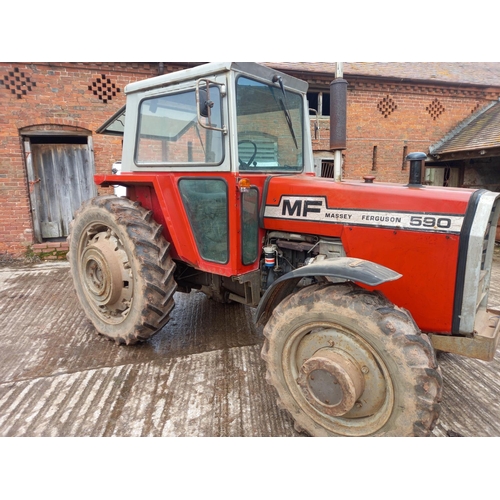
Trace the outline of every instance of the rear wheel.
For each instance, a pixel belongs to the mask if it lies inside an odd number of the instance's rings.
[[[433,350],[426,335],[421,334],[409,314],[393,305],[379,293],[369,292],[352,284],[330,285],[310,286],[284,300],[275,310],[264,330],[266,340],[261,354],[267,364],[268,381],[277,389],[280,406],[288,410],[296,422],[297,428],[315,436],[419,436],[428,435],[436,423],[440,409],[442,379]]]
[[[100,334],[119,343],[131,344],[148,339],[168,322],[170,312],[174,306],[173,296],[177,286],[172,276],[175,266],[169,254],[169,245],[162,235],[162,227],[152,219],[152,212],[127,199],[113,196],[102,196],[86,201],[76,213],[70,229],[68,258],[75,288],[82,307]]]

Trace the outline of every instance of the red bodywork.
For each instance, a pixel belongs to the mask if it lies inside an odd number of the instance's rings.
[[[423,231],[410,228],[391,228],[350,224],[348,220],[317,221],[306,217],[272,218],[264,215],[261,219],[259,243],[267,230],[273,230],[340,238],[348,257],[365,259],[385,266],[403,275],[399,280],[384,284],[377,288],[398,306],[408,309],[421,329],[426,332],[451,333],[459,244],[460,237],[458,232]],[[146,173],[126,172],[119,175],[99,175],[95,177],[96,183],[104,186],[116,184],[128,186],[127,196],[153,211],[155,220],[163,225],[165,238],[172,244],[171,253],[173,258],[184,262],[200,270],[224,276],[240,275],[258,269],[259,261],[247,267],[241,263],[241,196],[237,185],[238,177],[232,173],[207,174],[170,172],[164,173]],[[426,187],[413,187],[391,184],[348,182],[338,182],[309,175],[269,176],[260,174],[243,176],[259,189],[261,206],[278,207],[283,196],[292,196],[324,198],[327,207],[357,211],[378,211],[425,214],[443,214],[463,217],[473,190]],[[179,179],[187,177],[215,177],[225,180],[228,186],[229,216],[229,263],[221,264],[204,261],[199,254],[177,186]]]

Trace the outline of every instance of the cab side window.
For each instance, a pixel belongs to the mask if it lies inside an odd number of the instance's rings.
[[[195,89],[188,91],[148,98],[141,102],[139,112],[139,119],[135,158],[136,164],[142,166],[210,164],[214,166],[223,162],[223,134],[219,131],[202,127],[198,122]],[[213,105],[210,118],[213,126],[222,126],[221,103],[220,89],[216,86],[209,89]]]

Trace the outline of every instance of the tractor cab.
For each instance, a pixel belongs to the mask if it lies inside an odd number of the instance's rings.
[[[127,197],[153,209],[157,220],[163,225],[166,238],[173,244],[172,257],[202,271],[230,277],[258,270],[264,232],[259,226],[258,218],[266,179],[271,175],[313,173],[313,163],[306,92],[307,83],[266,67],[253,63],[210,63],[198,67],[129,84],[125,89],[127,97],[126,107],[122,109],[99,129],[101,133],[123,135],[123,151],[120,174],[111,176],[96,175],[96,182],[102,185],[127,186]],[[256,295],[249,303],[259,302]]]
[[[306,97],[307,83],[266,67],[251,63],[212,63],[130,84],[125,89],[128,103],[97,131],[103,133],[124,136],[122,172],[156,171],[195,172],[231,172],[244,175],[263,173],[291,173],[312,172],[313,162],[309,126],[309,115]]]

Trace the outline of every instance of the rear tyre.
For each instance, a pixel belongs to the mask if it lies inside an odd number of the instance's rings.
[[[312,285],[285,299],[275,310],[264,330],[266,340],[261,354],[267,365],[267,380],[277,389],[279,406],[288,410],[296,422],[296,428],[315,436],[427,436],[435,425],[440,411],[442,380],[433,349],[426,335],[421,334],[410,316],[403,310],[396,307],[379,293],[367,291],[355,285],[346,283],[338,285]]]
[[[68,258],[76,292],[83,309],[100,334],[118,343],[132,344],[148,339],[167,323],[174,304],[173,297],[176,287],[173,275],[175,266],[169,254],[169,245],[162,235],[162,227],[152,219],[152,213],[136,202],[114,196],[102,196],[86,201],[76,213],[70,229]]]

